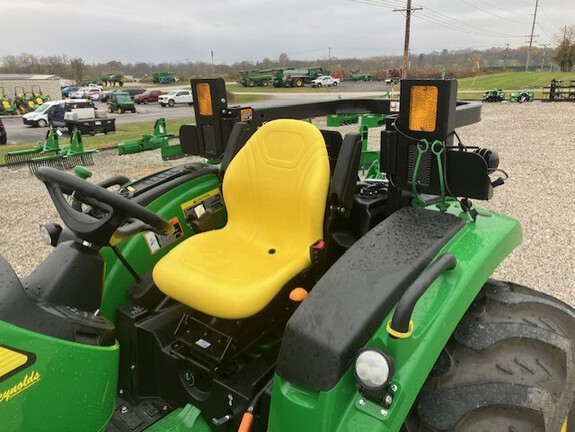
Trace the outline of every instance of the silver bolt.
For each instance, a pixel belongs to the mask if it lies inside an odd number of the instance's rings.
[[[386,417],[388,415],[388,411],[385,409],[381,409],[380,414],[384,417]]]
[[[165,404],[162,408],[163,411],[167,411],[168,408]]]
[[[225,97],[224,99],[223,97],[221,100],[221,103],[225,103],[226,101]]]
[[[136,369],[135,365],[131,365],[130,369],[131,367],[131,370],[135,370]]]
[[[122,390],[121,388],[119,391],[119,394],[123,394],[124,392],[123,388]]]
[[[387,395],[384,399],[384,403],[389,406],[393,402],[393,398],[389,395]]]
[[[364,399],[360,399],[358,402],[360,406],[365,406],[366,403]]]
[[[398,388],[397,385],[393,384],[390,386],[390,390],[394,393],[397,392]]]
[[[128,412],[128,407],[126,406],[122,406],[121,411],[122,414],[124,414]]]

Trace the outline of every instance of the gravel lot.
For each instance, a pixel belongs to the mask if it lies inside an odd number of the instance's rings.
[[[496,277],[519,282],[548,293],[575,305],[575,264],[573,257],[575,250],[575,202],[571,197],[574,188],[575,144],[575,103],[532,103],[522,104],[491,104],[483,106],[483,122],[457,130],[461,138],[468,145],[487,147],[498,150],[501,161],[500,167],[508,172],[512,178],[505,185],[496,189],[494,198],[489,202],[479,204],[521,220],[524,230],[524,242],[497,270]],[[8,260],[20,276],[26,275],[52,250],[39,239],[38,227],[41,223],[57,220],[57,214],[43,184],[30,175],[26,167],[10,171],[2,166],[0,173],[0,254]],[[118,157],[113,150],[96,154],[93,180],[98,181],[116,174],[124,174],[133,179],[183,161],[163,162],[158,151]]]

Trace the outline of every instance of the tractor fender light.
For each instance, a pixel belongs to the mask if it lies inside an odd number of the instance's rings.
[[[389,354],[381,350],[374,348],[364,348],[359,351],[354,364],[354,373],[359,390],[366,397],[380,402],[384,396],[385,391],[391,380],[394,370],[394,365],[393,360]]]
[[[489,173],[493,172],[498,169],[500,159],[498,153],[493,150],[485,148],[480,148],[474,151],[474,152],[480,156],[486,161]]]
[[[59,224],[53,223],[46,224],[40,225],[40,233],[41,237],[45,243],[54,247],[57,246],[60,235],[63,229]]]

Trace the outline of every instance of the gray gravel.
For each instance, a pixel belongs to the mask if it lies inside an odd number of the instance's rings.
[[[496,277],[521,283],[543,291],[575,305],[575,262],[573,258],[575,247],[575,201],[572,196],[575,185],[573,170],[575,163],[575,103],[550,103],[535,102],[523,104],[502,103],[483,105],[483,122],[457,130],[461,138],[468,145],[493,148],[499,152],[502,167],[512,178],[505,185],[497,188],[493,200],[479,205],[505,213],[520,220],[524,230],[524,243],[497,269]],[[59,219],[43,184],[29,174],[26,167],[10,171],[0,167],[0,254],[8,260],[20,276],[25,276],[52,250],[39,239],[38,226],[42,223]],[[118,157],[112,150],[96,155],[93,180],[98,181],[116,174],[122,174],[135,178],[183,161],[163,162],[158,151]],[[371,133],[377,143],[376,130]],[[356,131],[358,127],[346,127]]]

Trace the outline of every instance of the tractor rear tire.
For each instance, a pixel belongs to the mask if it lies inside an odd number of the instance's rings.
[[[575,430],[575,423],[565,424],[568,418],[575,420],[575,412],[570,412],[575,396],[575,309],[554,298],[519,285],[490,280],[462,319],[442,353],[418,396],[406,423],[408,432],[448,431],[463,432],[504,431],[555,432]]]
[[[132,108],[131,109],[131,113],[136,113],[136,108],[134,107]]]
[[[304,83],[302,79],[298,78],[293,81],[293,86],[299,88],[299,87],[303,87]]]
[[[256,85],[256,81],[252,79],[251,79],[247,81],[247,87],[255,87]]]
[[[119,107],[118,108],[117,110],[118,114],[123,114],[124,112],[123,108]]]

